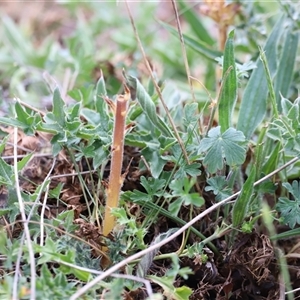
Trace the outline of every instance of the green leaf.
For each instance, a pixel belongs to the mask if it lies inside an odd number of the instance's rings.
[[[10,208],[0,208],[0,217],[7,214],[13,210]]]
[[[88,282],[91,278],[92,277],[90,273],[86,271],[75,268],[72,268],[72,272],[71,273],[75,275],[78,279],[84,282]]]
[[[24,124],[29,124],[28,121],[31,117],[32,118],[27,112],[20,104],[18,101],[15,104],[15,110],[17,115],[17,119]]]
[[[14,172],[13,171],[13,167],[9,165],[0,157],[0,184],[7,185],[13,185],[14,183],[12,180]]]
[[[8,126],[16,127],[26,130],[24,129],[28,128],[28,126],[18,120],[6,117],[0,117],[0,123],[1,123]]]
[[[298,46],[299,34],[298,32],[293,32],[291,27],[287,32],[285,40],[284,45],[279,63],[274,86],[278,109],[280,113],[281,111],[280,94],[286,97],[288,93],[289,87],[290,86],[293,74]]]
[[[160,151],[160,145],[156,139],[152,143],[148,142],[147,143],[147,147],[144,148],[141,152],[144,157],[149,165],[150,167],[151,173],[154,178],[158,178],[162,171],[164,166],[167,162],[161,158]]]
[[[124,75],[127,81],[128,85],[135,89],[136,91],[136,95],[137,99],[141,106],[144,112],[147,116],[153,125],[162,132],[165,136],[169,137],[173,137],[173,135],[168,126],[157,114],[155,105],[153,101],[144,88],[140,83],[137,78],[134,77],[129,75]]]
[[[105,82],[104,77],[101,75],[97,83],[96,90],[96,98],[98,98],[98,97],[102,100],[103,100],[102,96],[107,96],[107,94]]]
[[[164,290],[164,295],[165,295],[167,299],[180,300],[189,300],[190,295],[192,294],[192,290],[188,287],[187,286],[183,286],[178,288],[175,287],[173,281],[173,276],[169,276],[159,277],[154,275],[150,275],[146,277],[151,280],[151,281],[161,286]]]
[[[270,155],[265,163],[262,168],[262,173],[267,174],[268,174],[274,171],[277,167],[280,154],[280,150],[282,146],[281,143],[278,142],[272,149],[272,151]]]
[[[32,158],[33,154],[34,153],[31,153],[22,158],[22,160],[17,163],[18,172],[19,171],[21,171],[26,165],[31,158]]]
[[[123,278],[115,278],[110,281],[108,287],[107,285],[107,290],[105,294],[105,299],[110,300],[114,299],[115,300],[119,300],[124,299],[123,295],[124,287],[125,283]]]
[[[0,156],[5,149],[7,142],[7,141],[9,137],[8,133],[6,131],[6,136],[3,137],[0,144]]]
[[[183,35],[184,41],[186,45],[187,45],[200,54],[206,58],[214,62],[216,57],[220,57],[224,54],[222,52],[210,49],[205,43],[201,41],[197,41],[190,37],[184,34]],[[160,24],[170,32],[177,37],[178,37],[178,33],[176,29],[169,25],[163,22],[159,21]]]
[[[270,240],[275,240],[286,239],[292,237],[298,238],[300,234],[300,228],[294,228],[296,229],[289,230],[279,234],[274,235],[270,237]]]
[[[232,190],[226,186],[228,186],[228,183],[225,178],[227,177],[223,176],[216,176],[208,179],[207,182],[209,185],[205,187],[205,191],[212,191],[216,196],[216,200],[220,201],[228,197],[232,194]]]
[[[142,185],[145,189],[147,193],[150,197],[151,196],[157,195],[155,196],[161,195],[161,191],[165,186],[166,182],[167,181],[163,179],[147,178],[147,179],[143,176],[141,176],[140,180]]]
[[[242,131],[248,140],[254,131],[264,118],[266,111],[266,107],[268,92],[268,85],[262,61],[259,58],[257,62],[257,68],[253,72],[244,92],[241,104],[239,116],[237,125],[237,129]],[[277,66],[277,44],[281,35],[281,33],[284,27],[283,24],[285,18],[281,17],[275,25],[264,47],[271,76],[275,74]]]
[[[95,95],[95,104],[96,110],[102,121],[103,122],[107,121],[109,118],[108,116],[107,105],[103,98],[103,97],[107,96],[107,93],[105,83],[103,76],[101,76],[98,81],[97,83]]]
[[[210,36],[209,32],[203,25],[200,19],[200,15],[195,13],[197,12],[192,7],[188,5],[184,1],[180,0],[182,1],[178,1],[179,6],[181,10],[181,16],[183,16],[186,20],[193,30],[194,34],[203,42],[210,46],[214,45],[215,44],[215,40]]]
[[[61,97],[58,87],[54,90],[53,99],[53,114],[55,118],[55,119],[60,126],[64,127],[65,123],[65,115],[64,108],[65,104]]]
[[[278,202],[276,206],[276,209],[280,212],[282,217],[285,224],[288,224],[291,229],[293,229],[294,228],[296,224],[300,224],[300,185],[298,181],[294,180],[291,185],[290,183],[284,183],[282,184],[292,196],[293,196],[294,200],[291,200],[286,197],[280,197]]]
[[[172,181],[169,186],[172,191],[172,196],[177,198],[176,200],[169,204],[169,210],[173,216],[177,216],[180,210],[182,205],[193,205],[197,207],[201,207],[204,203],[204,199],[198,194],[200,193],[194,193],[190,192],[190,191],[194,185],[196,180],[195,178],[190,179],[186,177],[182,177],[184,178],[176,179],[172,180]]]
[[[33,49],[32,44],[28,38],[23,35],[23,34],[13,21],[12,19],[7,16],[9,15],[3,15],[1,19],[2,19],[2,23],[7,41],[13,51],[11,54],[14,58],[17,61],[14,63],[18,63],[22,65],[24,64],[25,65],[32,62],[32,59],[35,54],[36,56],[36,51]]]
[[[232,128],[227,129],[222,135],[220,131],[220,126],[213,128],[208,132],[208,137],[201,140],[198,153],[207,152],[203,161],[203,163],[207,168],[210,173],[214,173],[218,170],[222,170],[224,163],[224,158],[228,166],[240,165],[245,161],[246,149],[238,144],[245,142],[245,138],[243,133]]]
[[[231,126],[232,115],[233,111],[237,98],[237,89],[238,87],[237,82],[237,78],[235,62],[234,49],[234,29],[229,34],[228,38],[225,45],[225,49],[223,61],[223,77],[222,75],[223,84],[219,102],[219,123],[221,127],[221,131],[224,132]],[[229,67],[231,69],[229,72]]]
[[[240,226],[243,222],[248,212],[248,209],[249,205],[253,192],[254,185],[256,174],[256,170],[255,166],[253,166],[249,176],[243,186],[241,192],[239,196],[235,202],[233,207],[232,218],[233,226],[236,227]]]

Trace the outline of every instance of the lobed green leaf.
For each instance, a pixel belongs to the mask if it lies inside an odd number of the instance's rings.
[[[198,152],[207,152],[203,161],[203,163],[207,168],[210,173],[214,173],[218,170],[222,169],[224,165],[224,159],[226,160],[226,164],[230,166],[239,165],[243,163],[245,159],[246,149],[238,144],[245,142],[245,138],[243,133],[232,128],[227,129],[222,135],[220,131],[220,126],[213,128],[208,132],[208,137],[201,140]]]

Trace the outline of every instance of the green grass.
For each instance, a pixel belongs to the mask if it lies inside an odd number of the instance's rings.
[[[296,299],[297,278],[288,269],[297,268],[296,243],[299,236],[300,112],[298,95],[299,83],[299,23],[292,17],[299,9],[299,4],[291,2],[233,2],[224,13],[222,3],[211,3],[223,17],[232,11],[234,17],[224,23],[209,5],[195,9],[189,1],[177,3],[177,11],[182,17],[177,20],[170,2],[169,13],[163,20],[155,20],[167,9],[155,2],[136,5],[121,3],[79,3],[71,1],[53,4],[52,9],[63,14],[62,18],[54,19],[50,25],[38,18],[28,21],[2,13],[0,36],[1,127],[0,162],[1,205],[0,210],[0,299],[178,299],[238,299],[238,295],[255,297],[249,286],[258,288],[262,297]],[[125,86],[129,87],[131,98],[127,107],[119,112],[116,103],[130,94]],[[114,153],[119,153],[118,160],[124,164],[114,169]],[[282,240],[288,237],[291,244],[283,247]],[[274,275],[272,281],[263,271]],[[117,124],[123,117],[126,124]],[[179,21],[183,30],[178,32]],[[263,288],[271,283],[272,289]]]

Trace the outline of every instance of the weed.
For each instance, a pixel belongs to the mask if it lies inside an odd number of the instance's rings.
[[[298,3],[277,3],[206,2],[194,7],[186,1],[171,1],[169,10],[162,10],[159,4],[146,4],[142,7],[134,7],[126,2],[118,5],[74,2],[51,4],[53,9],[64,13],[64,20],[36,20],[48,33],[41,32],[30,22],[24,27],[22,13],[13,19],[3,15],[2,21],[0,60],[2,94],[0,122],[1,126],[0,163],[0,254],[1,260],[0,299],[119,299],[234,299],[259,296],[263,299],[296,299],[299,295],[297,240],[299,233],[299,124],[300,120],[298,90],[299,38]],[[172,11],[170,22],[155,22],[148,17],[156,11]],[[67,36],[63,24],[71,24]],[[120,13],[120,8],[128,11]]]

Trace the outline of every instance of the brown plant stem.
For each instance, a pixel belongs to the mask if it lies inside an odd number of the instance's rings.
[[[103,227],[102,232],[104,236],[108,236],[113,229],[115,225],[115,219],[111,212],[112,209],[118,207],[120,191],[123,183],[122,172],[123,155],[126,119],[127,108],[128,106],[128,101],[130,98],[130,92],[127,86],[125,86],[125,95],[118,95],[115,108],[115,118],[113,136],[111,166],[109,181],[107,192],[107,197],[105,209],[105,214],[103,222]]]

